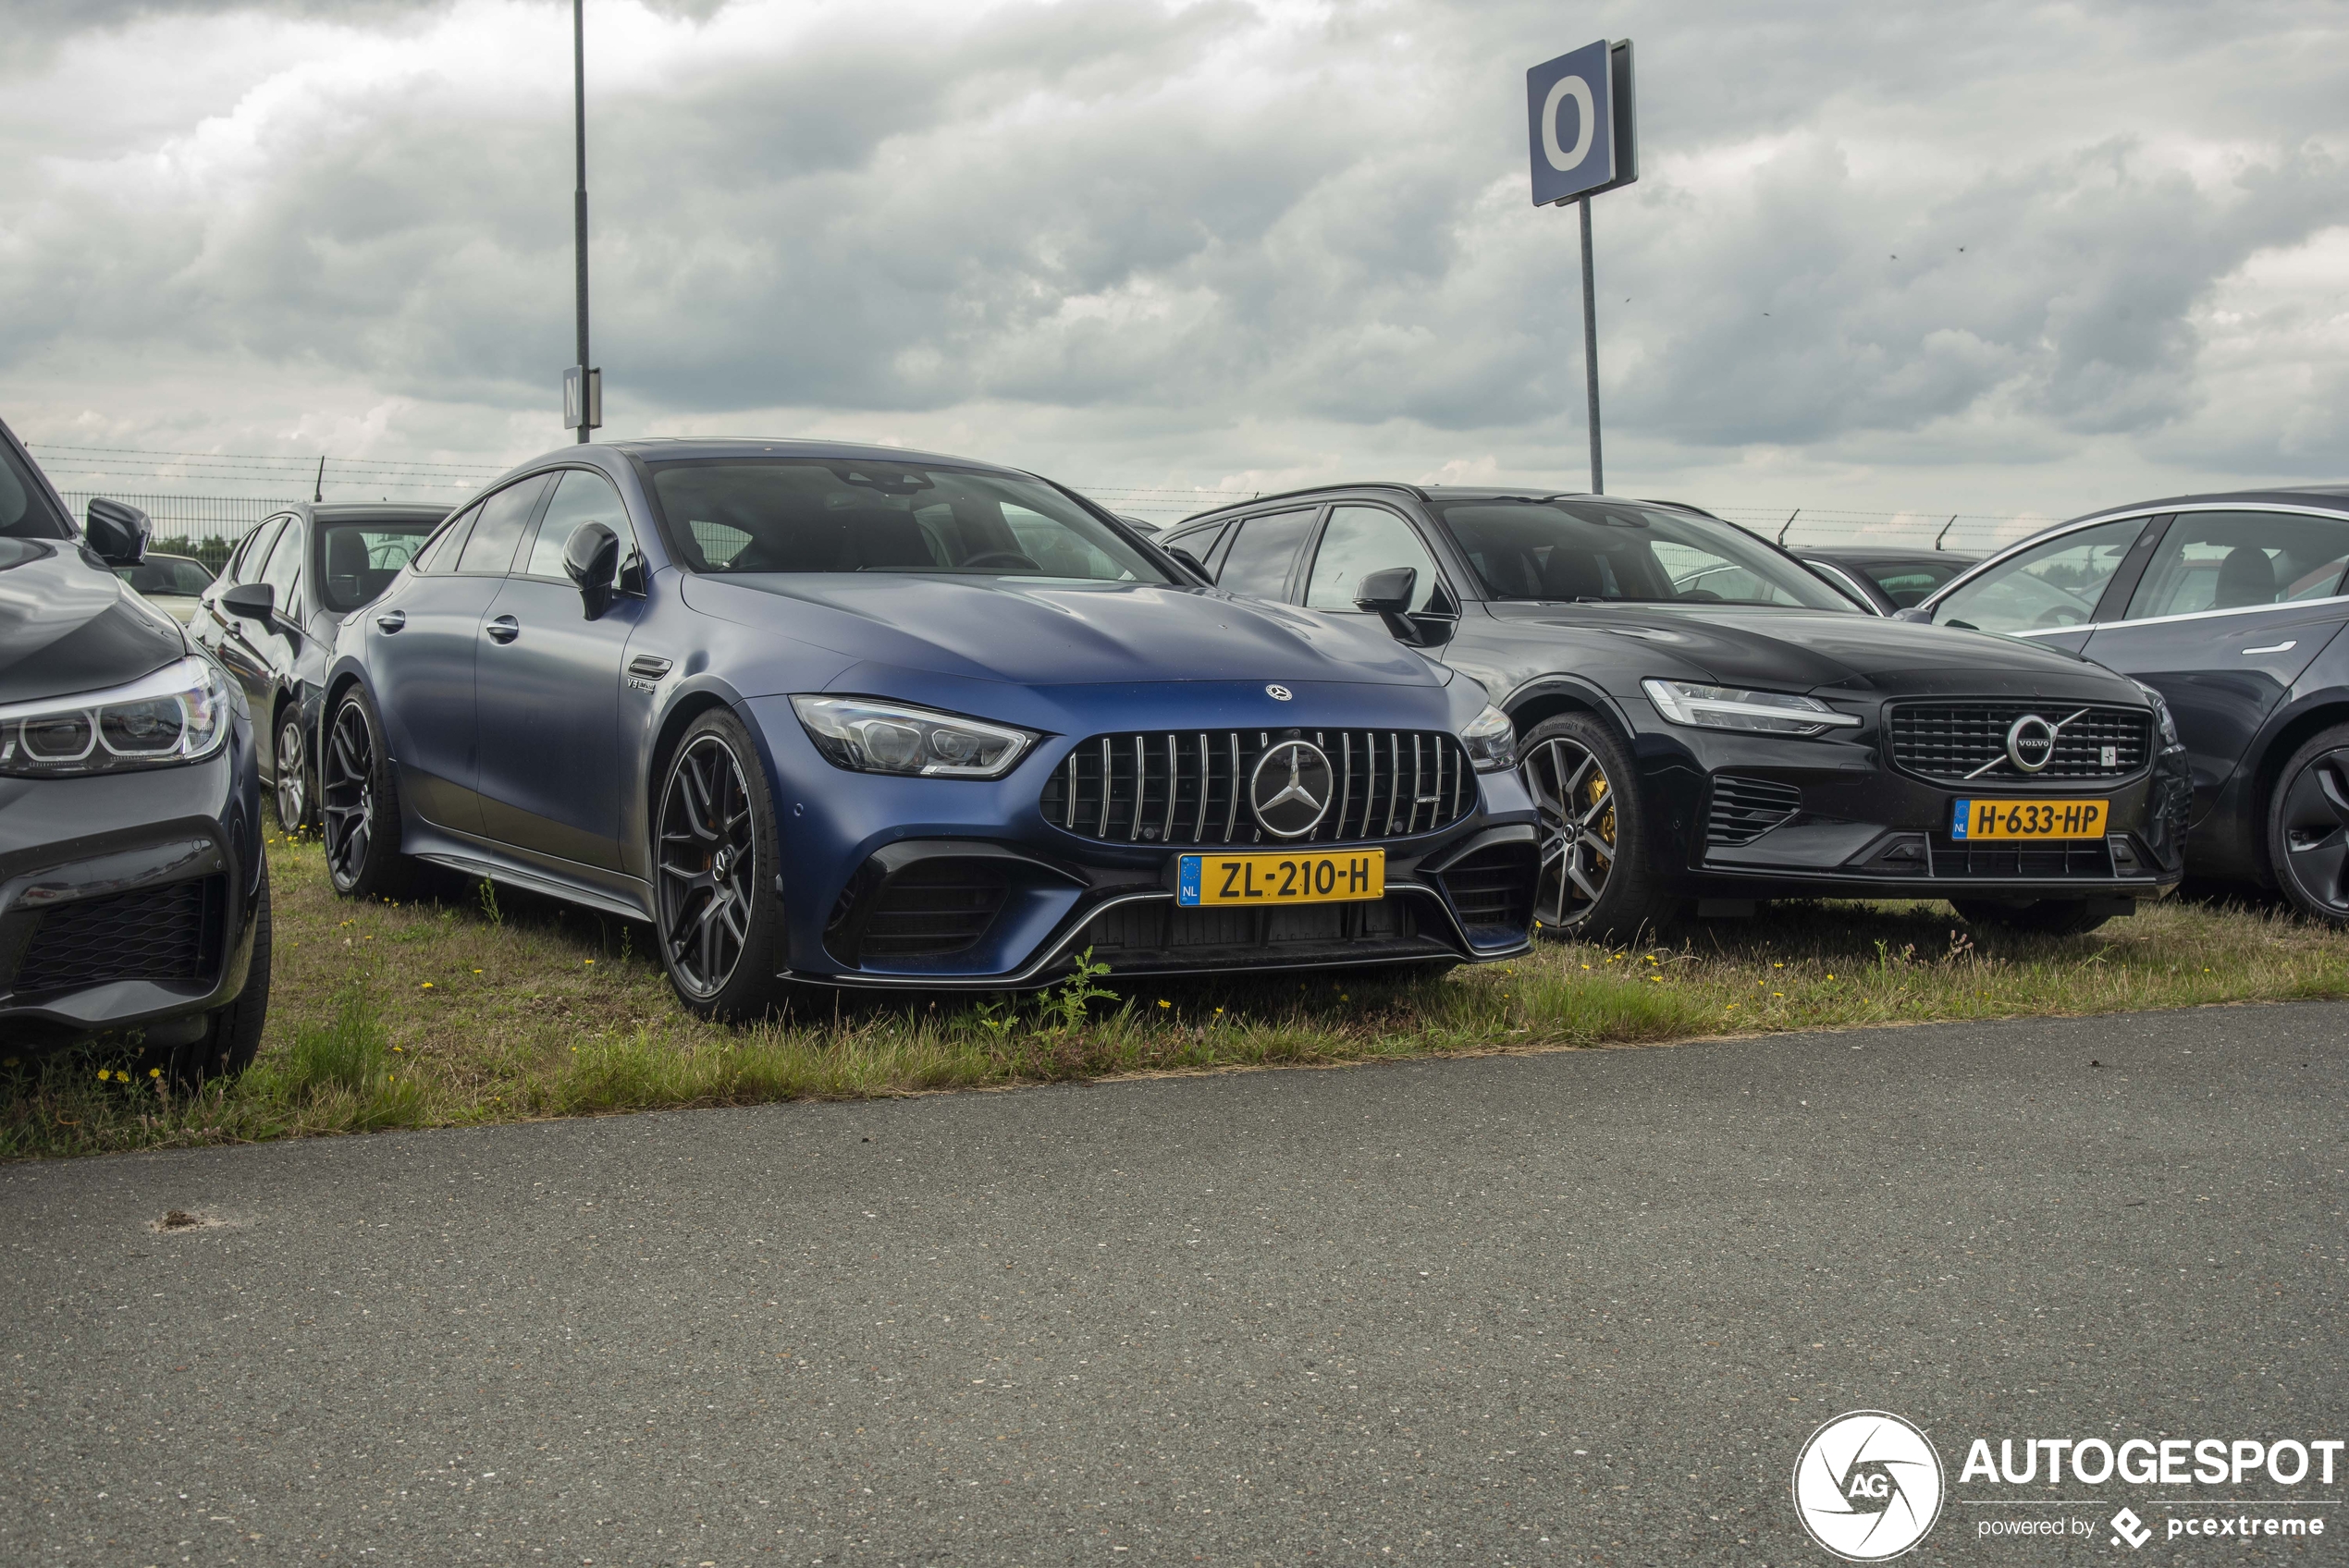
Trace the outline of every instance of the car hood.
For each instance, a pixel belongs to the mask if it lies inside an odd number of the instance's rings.
[[[2132,681],[2064,649],[1985,633],[1853,614],[1701,606],[1559,606],[1493,604],[1493,617],[1518,635],[1596,632],[1642,644],[1642,675],[1699,680],[1723,685],[1801,692],[1830,690],[1883,695],[2017,693],[2097,700],[2140,700]]]
[[[1183,681],[1346,681],[1387,685],[1440,686],[1451,672],[1396,643],[1380,625],[1224,595],[1213,591],[1138,583],[1079,583],[903,574],[793,573],[686,577],[683,595],[695,609],[878,665],[1030,686]]]
[[[75,545],[60,541],[0,539],[0,704],[106,689],[141,677],[185,655],[186,641],[171,619],[125,586],[112,573],[91,565]]]

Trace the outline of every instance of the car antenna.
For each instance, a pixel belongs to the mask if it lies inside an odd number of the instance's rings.
[[[1800,513],[1801,508],[1797,508],[1789,516],[1786,522],[1781,528],[1776,543],[1783,548],[1788,531]]]
[[[1937,535],[1933,547],[1936,552],[1942,550],[1942,542],[1949,529],[1954,523],[1959,514],[1952,514],[1949,521]]]
[[[314,484],[314,503],[323,503],[323,472],[326,457],[321,455],[316,478]]]

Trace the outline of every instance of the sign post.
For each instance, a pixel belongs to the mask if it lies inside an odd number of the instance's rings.
[[[1631,42],[1601,40],[1530,68],[1526,74],[1531,199],[1537,207],[1576,202],[1580,211],[1591,491],[1605,493],[1596,349],[1595,290],[1590,197],[1635,181],[1638,177]]]

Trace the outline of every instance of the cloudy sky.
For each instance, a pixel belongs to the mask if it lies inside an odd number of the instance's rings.
[[[2349,479],[2349,9],[2332,0],[1925,5],[1867,0],[1583,6],[1497,0],[589,0],[587,14],[596,356],[608,378],[608,434],[846,435],[994,457],[1097,488],[1268,489],[1344,476],[1584,483],[1579,271],[1572,214],[1528,202],[1524,68],[1602,35],[1636,41],[1643,178],[1595,203],[1608,487],[1728,506],[2056,514],[2212,483]],[[560,370],[572,360],[570,7],[539,0],[0,0],[0,415],[36,443],[502,464],[560,443]]]

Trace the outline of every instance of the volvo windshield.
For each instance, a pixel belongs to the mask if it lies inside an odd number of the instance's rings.
[[[1860,614],[1858,609],[1823,581],[1727,522],[1670,508],[1591,497],[1494,499],[1433,503],[1436,512],[1494,599],[1519,601],[1767,606]]]

